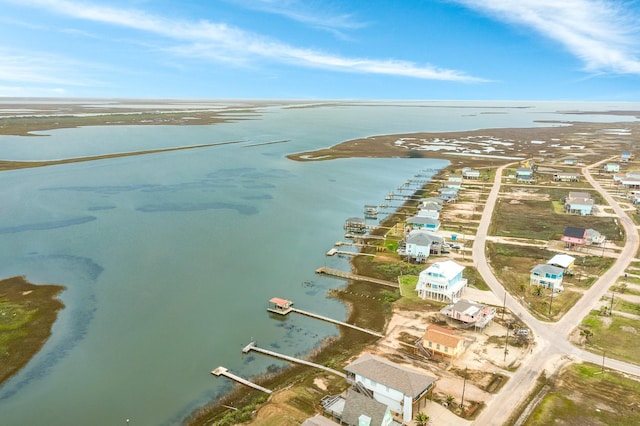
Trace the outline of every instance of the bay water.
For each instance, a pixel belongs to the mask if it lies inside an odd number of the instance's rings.
[[[435,132],[498,127],[529,127],[544,119],[568,119],[556,111],[585,109],[585,105],[514,102],[371,102],[304,108],[262,107],[250,119],[208,126],[149,126],[91,127],[40,132],[38,137],[0,136],[0,158],[7,160],[44,160],[230,141],[241,143],[0,173],[0,277],[23,275],[31,282],[61,284],[67,288],[60,296],[65,305],[54,326],[51,339],[21,372],[0,388],[0,423],[4,425],[100,425],[129,424],[151,425],[178,424],[194,410],[228,391],[234,384],[209,372],[222,365],[247,378],[286,364],[258,355],[242,355],[241,348],[254,339],[260,346],[287,354],[303,356],[327,337],[339,335],[335,326],[294,314],[279,322],[266,313],[267,301],[274,296],[292,299],[299,308],[343,320],[347,311],[341,303],[327,296],[328,290],[346,285],[344,281],[314,275],[319,266],[349,270],[348,259],[324,256],[336,241],[342,240],[344,219],[363,214],[363,205],[382,203],[386,194],[423,169],[441,169],[449,162],[435,159],[346,159],[316,162],[296,162],[286,159],[286,154],[331,146],[348,139],[383,134],[421,131]],[[587,104],[592,110],[631,109],[639,105]],[[580,120],[619,121],[609,116],[593,115]]]

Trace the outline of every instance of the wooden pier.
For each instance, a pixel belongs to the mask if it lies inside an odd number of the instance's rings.
[[[305,360],[289,356],[275,352],[257,347],[255,342],[250,342],[242,351],[246,354],[253,351],[267,355],[276,358],[303,365],[305,365],[320,369],[339,376],[346,379],[346,374],[322,365],[313,363]]]
[[[382,285],[394,288],[399,288],[399,284],[394,282],[374,278],[355,274],[349,272],[343,271],[338,270],[325,267],[321,267],[314,271],[318,274],[324,274],[351,280],[364,281]]]
[[[355,252],[339,250],[335,248],[333,248],[328,251],[326,255],[329,256],[339,255],[356,256],[371,256],[375,257],[375,254],[360,252]]]
[[[229,372],[229,370],[221,366],[210,372],[213,376],[224,376],[239,383],[244,385],[269,394],[273,392],[268,389],[254,383]]]
[[[295,308],[290,308],[290,312],[295,312],[306,316],[324,321],[338,325],[347,327],[381,338],[386,336],[381,333],[371,330],[360,327],[344,322],[340,321],[324,316],[306,311]]]

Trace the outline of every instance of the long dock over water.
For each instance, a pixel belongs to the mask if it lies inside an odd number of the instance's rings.
[[[352,280],[365,281],[386,286],[395,288],[399,288],[399,284],[395,282],[378,279],[366,276],[359,275],[348,272],[325,267],[321,267],[314,271],[318,274],[324,274],[333,276]]]
[[[219,376],[224,376],[239,383],[244,385],[261,391],[270,394],[273,392],[268,389],[254,383],[229,372],[229,370],[221,366],[210,372],[212,375]]]
[[[339,376],[346,379],[346,374],[328,367],[308,361],[275,352],[257,347],[255,342],[250,342],[247,346],[243,348],[243,353],[249,353],[250,351],[254,351],[260,353],[276,358],[299,364],[305,365],[320,369]]]
[[[385,337],[385,335],[381,333],[371,330],[360,327],[355,325],[340,321],[324,316],[306,311],[295,308],[290,308],[290,312],[294,312],[313,318],[332,323],[338,325],[347,327],[372,335],[378,337]]]

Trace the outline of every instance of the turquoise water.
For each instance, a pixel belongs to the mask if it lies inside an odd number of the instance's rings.
[[[298,109],[267,108],[251,120],[210,126],[147,126],[95,127],[49,131],[42,137],[0,137],[0,159],[49,159],[238,140],[242,143],[212,147],[0,173],[0,277],[24,275],[32,282],[64,284],[68,289],[60,296],[67,307],[61,313],[48,343],[23,371],[0,388],[0,422],[4,425],[45,424],[123,424],[128,417],[134,425],[176,424],[193,410],[232,388],[227,379],[210,376],[209,371],[221,365],[246,378],[283,364],[259,355],[242,356],[241,348],[253,339],[264,347],[292,355],[303,355],[327,337],[339,334],[335,326],[297,315],[280,322],[269,317],[265,310],[269,298],[276,296],[292,299],[301,308],[343,320],[346,307],[326,296],[328,290],[345,285],[343,281],[315,276],[314,271],[319,265],[348,270],[347,259],[325,257],[326,250],[343,237],[342,223],[348,217],[362,214],[364,204],[382,203],[387,193],[422,169],[445,167],[447,161],[423,159],[350,159],[312,163],[297,163],[284,158],[289,153],[330,146],[347,139],[385,133],[530,126],[539,119],[568,119],[553,112],[573,105],[510,103],[489,106],[442,103],[396,103]],[[620,105],[596,104],[593,109],[623,109]],[[250,145],[278,140],[289,142],[257,146]],[[591,119],[618,121],[602,115]]]

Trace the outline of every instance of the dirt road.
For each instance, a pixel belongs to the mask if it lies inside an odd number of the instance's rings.
[[[609,202],[625,230],[627,236],[626,243],[618,259],[610,269],[604,274],[599,279],[571,310],[557,324],[543,323],[535,318],[511,296],[504,289],[493,274],[488,265],[485,253],[485,246],[489,226],[500,188],[503,170],[510,165],[504,165],[497,170],[493,187],[489,195],[474,242],[472,252],[474,263],[482,277],[498,298],[505,301],[507,307],[528,325],[536,337],[537,344],[530,362],[520,367],[502,389],[488,404],[473,424],[480,425],[504,425],[514,409],[520,405],[532,390],[540,373],[546,371],[547,377],[571,359],[580,359],[596,363],[603,362],[602,356],[583,351],[569,343],[568,338],[570,332],[576,327],[609,287],[624,271],[638,250],[639,243],[638,234],[635,226],[631,220],[612,198],[590,175],[587,166],[583,170],[586,179]],[[640,367],[620,361],[605,359],[606,367],[640,376]]]

